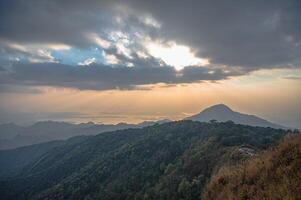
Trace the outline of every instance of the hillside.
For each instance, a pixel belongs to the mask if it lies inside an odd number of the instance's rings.
[[[285,130],[238,125],[231,122],[219,123],[204,123],[189,121],[179,121],[138,129],[129,129],[104,133],[94,136],[68,140],[50,147],[34,157],[32,155],[36,146],[23,147],[22,151],[14,150],[0,151],[0,161],[4,168],[0,168],[3,175],[6,168],[16,169],[10,172],[13,176],[8,177],[8,175],[0,177],[0,193],[1,197],[8,200],[13,199],[97,199],[107,200],[154,199],[187,199],[191,200],[198,199],[207,181],[215,171],[225,164],[232,164],[247,158],[251,155],[276,143],[285,134]],[[32,159],[20,168],[16,167],[24,157]],[[16,159],[12,162],[9,156],[13,154]],[[40,144],[40,148],[44,145]]]
[[[245,163],[238,166],[222,168],[218,174],[213,177],[209,183],[206,190],[203,195],[203,200],[228,200],[255,199],[267,199],[280,200],[284,199],[297,200],[301,199],[301,135],[297,135],[286,137],[277,148],[275,148]]]
[[[245,114],[234,111],[230,108],[227,106],[223,104],[219,104],[215,105],[205,109],[199,113],[185,119],[190,120],[204,122],[208,122],[211,120],[216,120],[220,122],[232,121],[238,124],[241,124],[253,126],[267,127],[276,128],[280,128],[285,129],[285,127],[268,121],[259,117],[253,115]]]

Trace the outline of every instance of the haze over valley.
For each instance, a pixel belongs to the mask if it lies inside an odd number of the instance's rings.
[[[120,123],[116,124],[96,124],[92,122],[86,123],[74,124],[65,122],[51,121],[44,121],[38,122],[30,126],[19,126],[13,123],[0,125],[0,149],[8,149],[55,140],[62,140],[81,135],[95,135],[104,132],[133,128],[141,128],[158,124],[166,123],[172,121],[167,119],[155,121],[145,121],[141,123],[135,124]],[[211,120],[215,120],[221,122],[233,121],[234,123],[255,126],[276,128],[277,129],[290,129],[288,128],[268,121],[252,115],[248,115],[233,111],[230,108],[223,104],[218,104],[205,109],[201,112],[195,115],[182,119],[184,120],[188,120],[204,122],[210,122]]]

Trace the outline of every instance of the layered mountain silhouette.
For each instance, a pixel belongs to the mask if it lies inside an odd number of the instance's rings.
[[[26,127],[17,125],[12,123],[0,125],[0,149],[10,149],[45,142],[56,140],[62,140],[81,135],[94,135],[105,132],[133,128],[141,128],[154,125],[155,124],[162,124],[171,121],[165,118],[165,120],[153,121],[147,121],[137,124],[129,124],[125,123],[113,124],[97,124],[92,122],[75,124],[65,122],[49,121],[42,121]],[[204,122],[208,122],[214,120],[221,122],[232,121],[237,124],[250,125],[250,126],[269,127],[279,129],[286,129],[286,127],[273,123],[253,115],[243,114],[235,111],[223,104],[218,104],[205,109],[200,113],[184,119],[184,120],[188,120]]]
[[[254,115],[245,114],[234,111],[230,108],[227,106],[223,104],[219,104],[212,106],[205,109],[199,113],[184,119],[189,120],[204,122],[208,122],[212,120],[215,120],[221,122],[232,121],[237,124],[241,124],[246,125],[264,127],[269,127],[279,129],[286,129],[286,127],[273,123],[261,118]]]
[[[12,123],[4,124],[0,125],[0,149],[10,149],[30,145],[45,142],[56,140],[62,140],[81,135],[95,135],[100,133],[119,130],[131,128],[141,128],[152,125],[156,124],[160,124],[171,121],[166,119],[165,120],[153,121],[145,121],[141,123],[137,124],[117,123],[119,124],[97,124],[92,122],[76,124],[69,123],[65,122],[51,121],[41,121],[29,126],[20,126]]]

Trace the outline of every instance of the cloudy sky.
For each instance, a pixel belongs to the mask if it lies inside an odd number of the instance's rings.
[[[63,120],[76,122],[91,121],[107,123],[129,122],[134,123],[146,120],[155,120],[164,118],[179,119],[198,112],[208,106],[218,103],[225,103],[235,110],[258,115],[274,122],[295,127],[301,127],[301,108],[300,104],[301,88],[301,2],[297,0],[227,0],[223,1],[211,0],[154,0],[150,1],[134,0],[50,0],[0,0],[0,123],[8,122],[27,123],[39,120]]]

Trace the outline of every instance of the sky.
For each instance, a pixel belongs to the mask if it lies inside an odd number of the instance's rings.
[[[223,1],[211,0],[154,0],[150,1],[124,0],[0,0],[0,123],[12,122],[22,124],[45,120],[54,120],[76,122],[116,123],[121,122],[136,123],[147,120],[171,119],[178,120],[199,112],[203,109],[214,104],[223,103],[240,112],[254,114],[276,123],[291,127],[301,128],[301,2],[297,0],[227,0]]]

